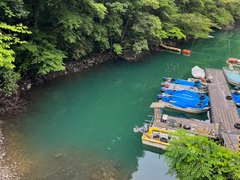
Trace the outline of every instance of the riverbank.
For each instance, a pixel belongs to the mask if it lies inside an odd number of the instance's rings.
[[[0,122],[0,179],[3,180],[10,180],[14,179],[15,180],[19,180],[20,178],[18,176],[18,167],[17,162],[15,162],[6,157],[5,142],[6,144],[5,139],[2,132],[2,126],[4,122],[1,119]]]

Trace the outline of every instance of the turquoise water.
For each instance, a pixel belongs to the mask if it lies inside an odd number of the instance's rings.
[[[215,38],[184,43],[181,48],[191,49],[191,55],[187,57],[180,54],[171,53],[166,51],[154,54],[145,58],[138,62],[109,62],[99,66],[87,72],[60,78],[36,90],[36,98],[29,104],[27,112],[11,118],[13,127],[7,131],[13,131],[21,135],[21,141],[24,141],[25,147],[25,158],[30,158],[33,162],[29,172],[22,178],[29,179],[79,179],[83,180],[94,179],[92,180],[113,178],[116,180],[130,179],[135,180],[156,180],[160,179],[169,180],[176,178],[166,175],[168,169],[164,160],[163,152],[155,150],[142,146],[141,139],[141,135],[133,132],[134,125],[141,126],[148,120],[150,120],[154,110],[149,108],[152,102],[156,101],[156,96],[160,91],[160,84],[164,76],[168,77],[187,78],[191,76],[191,68],[197,65],[202,68],[223,68],[228,57],[235,57],[240,58],[240,31],[230,32],[214,33]],[[177,112],[163,110],[167,113],[183,117],[209,121],[207,114],[197,115],[185,114]]]

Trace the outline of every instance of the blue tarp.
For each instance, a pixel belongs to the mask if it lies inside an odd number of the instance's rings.
[[[179,107],[184,108],[188,108],[186,107],[193,108],[199,108],[201,109],[209,106],[209,98],[207,95],[194,92],[186,90],[180,90],[176,91],[172,90],[168,90],[164,93],[167,95],[162,95],[162,101],[167,102]],[[159,98],[159,95],[158,96]]]
[[[236,104],[240,104],[240,94],[231,93],[234,101]]]

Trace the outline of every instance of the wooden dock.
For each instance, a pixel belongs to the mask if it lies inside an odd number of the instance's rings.
[[[235,128],[234,125],[236,123],[240,123],[240,119],[238,114],[237,107],[232,99],[228,97],[232,97],[230,88],[228,83],[225,77],[223,70],[217,69],[206,68],[205,71],[206,75],[206,79],[210,79],[212,82],[207,84],[210,100],[210,117],[211,123],[206,122],[187,119],[166,115],[161,113],[161,108],[164,108],[164,102],[153,102],[150,107],[154,109],[154,115],[153,119],[152,126],[159,127],[168,130],[175,130],[179,128],[183,128],[185,124],[186,125],[191,127],[188,131],[194,134],[204,134],[211,138],[216,139],[222,139],[225,147],[240,152],[240,129]]]
[[[194,120],[182,118],[171,116],[164,114],[161,113],[161,108],[164,108],[164,103],[162,102],[153,102],[150,107],[154,109],[154,120],[152,126],[155,127],[159,127],[159,128],[168,130],[173,131],[183,127],[183,130],[185,125],[186,125],[191,128],[188,131],[192,133],[193,134],[202,134],[206,135],[211,138],[214,139],[218,138],[219,134],[219,128],[218,124],[201,121]]]
[[[206,78],[211,80],[211,83],[208,83],[208,89],[210,100],[211,109],[210,110],[210,115],[212,123],[216,123],[220,125],[220,127],[219,132],[224,141],[224,145],[228,148],[235,150],[233,151],[238,151],[239,149],[239,136],[240,130],[234,127],[235,122],[236,123],[240,123],[240,121],[238,113],[237,108],[233,100],[229,100],[225,97],[230,96],[231,96],[231,92],[229,86],[229,85],[222,70],[206,68],[205,70],[206,76]]]

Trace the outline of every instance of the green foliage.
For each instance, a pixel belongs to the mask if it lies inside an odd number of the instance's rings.
[[[94,40],[99,43],[100,49],[101,51],[105,51],[105,50],[110,48],[110,46],[107,33],[107,28],[103,26],[97,24],[97,26],[96,24],[93,32]]]
[[[141,0],[140,3],[141,3],[143,7],[150,7],[154,9],[158,9],[160,6],[160,2],[157,0]]]
[[[175,28],[173,28],[167,32],[168,34],[166,35],[170,38],[174,38],[175,36],[178,40],[182,39],[185,39],[186,37],[187,36],[183,34],[179,28],[173,27]]]
[[[18,87],[17,83],[16,83],[20,78],[20,74],[18,73],[16,73],[10,69],[8,69],[4,67],[0,67],[0,91],[5,92],[3,93],[7,96],[10,96],[15,93],[16,93],[16,91]]]
[[[12,46],[26,43],[26,41],[20,39],[19,36],[22,34],[30,34],[32,33],[28,30],[27,26],[25,26],[21,23],[11,25],[3,21],[0,21],[0,76],[0,90],[4,92],[7,96],[9,96],[16,92],[16,90],[18,87],[16,83],[19,78],[19,74],[14,72],[15,64],[14,66],[15,57],[15,53]],[[9,21],[9,19],[8,18],[25,16],[28,13],[22,9],[23,3],[21,0],[13,1],[7,1],[5,0],[0,2],[0,10],[3,10],[4,13],[1,13],[3,11],[0,11],[0,15],[2,14],[2,19],[5,19]]]
[[[178,24],[183,33],[186,34],[194,36],[196,38],[206,38],[210,35],[208,34],[213,31],[211,28],[212,25],[211,20],[203,16],[194,14],[182,14],[180,17],[179,23]]]
[[[166,32],[163,29],[162,31],[162,27],[160,19],[158,17],[148,13],[143,13],[139,14],[133,26],[132,25],[132,30],[133,30],[136,37],[136,38],[141,39],[148,39],[148,41],[157,42],[161,41],[162,39],[167,38]]]
[[[106,12],[107,14],[107,9],[103,4],[99,3],[91,3],[92,7],[96,12],[97,16],[101,19],[104,19]]]
[[[113,46],[114,52],[118,55],[122,54],[122,48],[120,44],[113,44]]]
[[[212,19],[213,19],[215,23],[215,27],[219,28],[220,30],[221,28],[222,27],[228,25],[232,25],[234,22],[233,16],[230,14],[232,13],[230,13],[223,8],[218,8],[220,9],[217,9],[215,13],[209,13],[209,14],[211,18]]]
[[[18,34],[22,33],[26,33],[30,34],[31,32],[27,30],[27,27],[22,25],[22,24],[13,25],[9,25],[3,22],[0,22],[0,67],[4,67],[9,69],[13,69],[15,67],[13,63],[15,59],[14,56],[14,52],[11,47],[13,45],[17,44],[21,44],[26,43],[26,41],[22,41],[18,36]]]
[[[112,10],[112,12],[117,13],[124,13],[128,12],[128,9],[131,8],[132,5],[131,2],[123,2],[125,3],[119,2],[113,2],[109,3],[111,2],[106,2],[106,6],[108,7],[110,13]]]
[[[142,39],[144,40],[140,40],[134,43],[133,48],[134,52],[138,54],[142,52],[144,50],[148,50],[149,49],[148,44],[146,39]]]
[[[66,57],[64,53],[61,51],[56,49],[54,45],[46,40],[42,40],[41,42],[38,42],[38,46],[35,42],[30,42],[22,46],[20,49],[25,52],[25,54],[31,57],[31,63],[28,64],[29,67],[34,66],[37,70],[38,68],[38,73],[43,74],[49,73],[51,71],[58,71],[66,69],[63,63],[63,58],[65,58]]]
[[[4,16],[9,17],[7,18],[18,17],[27,17],[28,13],[24,8],[24,4],[23,0],[1,0],[0,5],[0,10],[1,8],[4,12]],[[2,16],[1,18],[3,18]]]
[[[226,180],[230,179],[234,180],[238,180],[240,177],[240,158],[237,153],[231,150],[221,146],[204,136],[195,136],[191,135],[183,130],[178,130],[174,135],[178,137],[171,141],[171,145],[167,147],[165,155],[166,156],[166,160],[169,166],[169,170],[168,173],[172,175],[176,174],[178,178],[186,180],[190,180],[194,179],[199,180],[220,180],[218,179]]]

